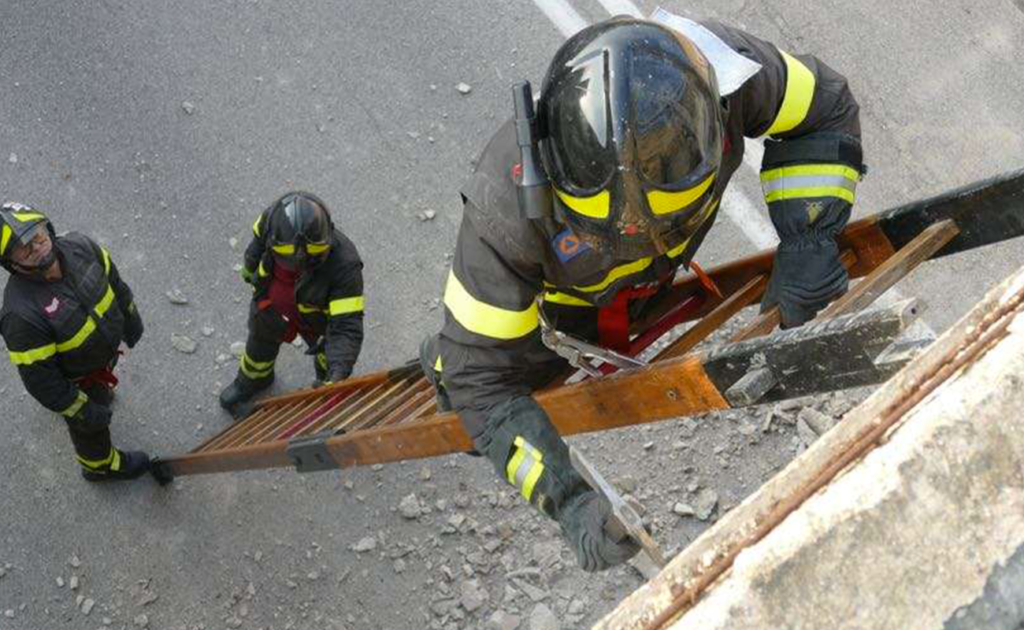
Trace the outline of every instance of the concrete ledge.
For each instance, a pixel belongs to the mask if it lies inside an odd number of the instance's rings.
[[[758,517],[794,488],[802,467],[816,466],[842,445],[855,425],[869,423],[907,393],[915,375],[942,364],[942,357],[986,325],[995,310],[1024,293],[1024,271],[1003,283],[923,356],[856,409],[809,450],[677,557],[658,578],[639,590],[597,626],[601,628],[815,628],[935,628],[1018,628],[1024,620],[1024,353],[1024,314],[1011,314],[1005,335],[907,412],[882,443],[794,511],[760,540],[739,553],[729,570],[681,616],[661,625],[653,622],[690,581],[758,523]]]

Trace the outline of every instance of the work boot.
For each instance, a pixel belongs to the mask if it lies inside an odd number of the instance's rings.
[[[270,387],[274,381],[274,375],[255,380],[247,377],[243,374],[239,373],[231,384],[222,390],[219,397],[220,405],[238,419],[240,413],[258,393]]]
[[[94,482],[133,480],[149,472],[151,462],[149,457],[146,453],[139,451],[130,451],[126,452],[118,450],[118,455],[115,462],[108,467],[97,469],[82,468],[82,476],[86,481]]]
[[[431,335],[424,339],[420,347],[419,359],[421,368],[426,378],[435,390],[436,407],[439,412],[448,412],[452,410],[452,404],[441,380],[441,373],[435,369],[439,356],[439,352],[437,348],[437,335]]]

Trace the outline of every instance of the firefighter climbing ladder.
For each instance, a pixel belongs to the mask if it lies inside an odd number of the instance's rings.
[[[568,385],[558,382],[536,396],[563,435],[601,430],[876,383],[896,373],[928,340],[895,341],[918,313],[912,301],[867,310],[874,300],[924,261],[1024,235],[1024,170],[1019,170],[859,220],[848,225],[838,241],[851,277],[862,279],[809,325],[768,335],[778,326],[778,309],[759,316],[720,348],[693,353],[693,349],[743,308],[758,301],[765,290],[774,252],[767,251],[714,268],[708,274],[717,292],[695,275],[679,279],[640,322],[633,322],[630,355],[637,355],[680,323],[695,322],[644,366]],[[437,414],[432,388],[414,361],[402,367],[260,401],[251,414],[188,453],[161,459],[153,473],[164,483],[176,476],[294,466],[300,473],[467,452],[473,446],[453,413]]]

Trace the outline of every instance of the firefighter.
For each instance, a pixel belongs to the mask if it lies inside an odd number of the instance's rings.
[[[236,378],[220,394],[220,405],[237,417],[244,416],[253,397],[273,383],[275,363],[281,344],[302,336],[314,361],[316,385],[337,382],[349,377],[357,360],[363,340],[363,293],[362,262],[353,243],[335,227],[325,203],[313,194],[289,191],[257,217],[253,225],[253,237],[244,254],[243,280],[253,286],[254,294],[250,306],[248,322],[249,335]]]
[[[133,349],[143,335],[143,324],[128,285],[123,281],[107,250],[76,231],[58,237],[49,219],[38,210],[14,202],[0,205],[0,263],[11,274],[6,286],[0,318],[0,332],[27,391],[44,407],[61,415],[66,422],[84,479],[92,482],[135,479],[149,470],[150,460],[144,452],[122,451],[112,446],[110,433],[111,409],[117,379],[113,374],[121,342]]]
[[[558,522],[582,569],[596,571],[624,562],[639,549],[629,539],[613,540],[603,528],[611,508],[570,466],[566,444],[531,393],[566,369],[566,363],[541,344],[538,307],[557,329],[616,350],[627,346],[629,321],[680,266],[689,265],[716,216],[728,182],[741,163],[745,137],[768,136],[760,173],[768,212],[781,240],[762,309],[778,304],[785,328],[801,325],[847,288],[847,274],[839,259],[836,236],[846,225],[863,170],[858,107],[843,77],[813,56],[791,54],[743,31],[714,21],[695,22],[671,16],[671,23],[616,17],[581,30],[559,48],[546,73],[533,121],[526,114],[503,124],[487,144],[462,192],[464,214],[444,294],[445,320],[441,332],[421,346],[421,363],[437,389],[439,405],[456,409],[478,452],[537,509]],[[516,105],[532,114],[533,97],[519,96]]]

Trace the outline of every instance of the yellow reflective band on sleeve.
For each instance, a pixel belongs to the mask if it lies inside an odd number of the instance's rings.
[[[99,460],[90,460],[85,458],[80,455],[77,456],[78,462],[83,466],[94,470],[100,468],[107,467],[111,470],[119,470],[120,466],[120,460],[118,450],[112,447],[110,452],[107,457]]]
[[[602,191],[594,196],[586,197],[576,197],[555,188],[555,191],[560,200],[569,208],[576,213],[592,218],[601,219],[608,217],[610,210],[610,193],[606,190]]]
[[[262,214],[257,217],[252,226],[253,232],[256,237],[261,237],[260,231],[260,227],[263,215]]]
[[[322,254],[327,251],[331,246],[327,243],[311,243],[306,245],[306,249],[307,253],[311,255],[317,255]]]
[[[815,90],[815,78],[813,73],[800,61],[784,51],[779,50],[787,66],[787,79],[784,97],[777,116],[767,131],[766,135],[773,135],[792,130],[804,121],[810,108]]]
[[[85,403],[89,400],[87,395],[83,392],[79,390],[75,401],[59,413],[65,417],[72,418],[77,415]]]
[[[303,304],[299,303],[297,307],[300,314],[308,314],[312,313],[323,312],[323,309],[320,308],[313,305]]]
[[[841,164],[805,164],[776,168],[763,172],[760,177],[766,201],[770,203],[777,200],[818,197],[837,197],[854,203],[856,187],[861,174],[855,169]]]
[[[434,364],[434,370],[439,373],[443,372],[442,358],[441,358],[440,354],[439,354],[436,359],[435,363]]]
[[[257,272],[259,277],[265,277],[269,274],[268,273],[265,268],[262,261],[260,261]]]
[[[364,308],[364,296],[356,296],[354,297],[344,298],[332,300],[329,304],[329,312],[331,316],[336,316],[359,312],[362,312]]]
[[[45,346],[40,347],[21,352],[9,351],[10,359],[14,365],[28,365],[45,360],[56,354],[57,350],[57,345],[52,343]]]
[[[648,201],[652,212],[656,215],[665,215],[681,210],[701,198],[714,181],[716,175],[712,173],[702,182],[696,186],[687,190],[674,192],[670,191],[652,190],[647,193]]]
[[[594,307],[594,305],[584,300],[568,294],[560,292],[556,292],[548,291],[543,296],[543,301],[562,305],[571,306]]]
[[[510,484],[520,489],[521,495],[530,502],[536,484],[545,469],[542,461],[543,455],[521,436],[516,436],[514,444],[517,448],[506,467],[506,477]]]
[[[110,260],[109,252],[105,248],[101,247],[101,251],[105,270],[105,273],[109,274],[111,265]]]
[[[457,278],[454,271],[450,271],[444,296],[444,303],[458,323],[467,330],[476,334],[497,339],[507,340],[520,338],[529,334],[539,326],[536,301],[532,301],[526,309],[519,311],[505,309],[484,303],[471,295]]]
[[[574,286],[575,289],[585,292],[598,292],[603,290],[620,278],[642,271],[652,264],[652,258],[647,257],[612,269],[602,282],[594,285],[584,286]]]
[[[280,244],[278,245],[273,245],[272,249],[274,252],[283,256],[290,256],[295,254],[295,246],[292,244]]]
[[[11,229],[8,225],[4,224],[0,230],[0,257],[5,253],[10,239],[13,233]]]

